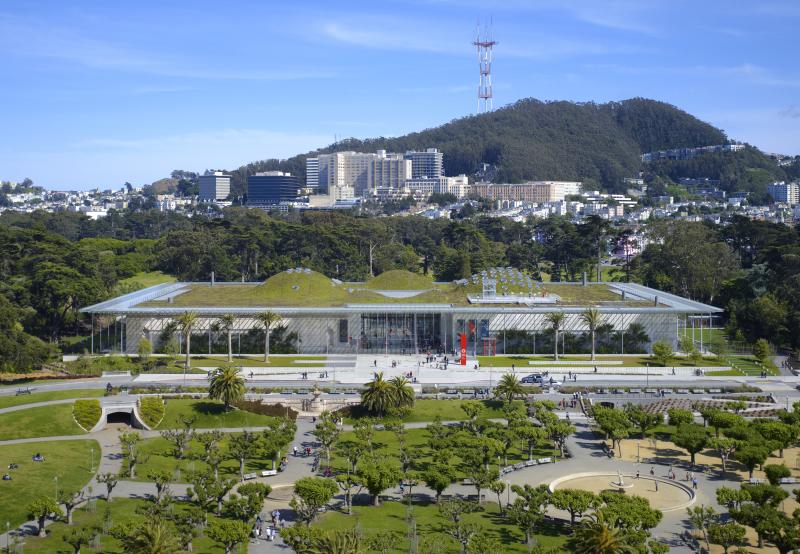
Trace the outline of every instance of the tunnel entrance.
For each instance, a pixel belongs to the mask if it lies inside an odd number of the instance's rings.
[[[133,427],[133,418],[131,413],[127,412],[112,412],[107,415],[107,424],[111,424],[120,423]]]

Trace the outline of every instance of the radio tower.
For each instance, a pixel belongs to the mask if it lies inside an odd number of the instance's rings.
[[[476,40],[472,43],[477,49],[479,65],[479,83],[477,97],[477,113],[492,111],[492,99],[493,97],[491,75],[492,49],[497,42],[493,40],[492,33],[491,19],[488,26],[484,25],[483,32],[482,32],[479,24],[476,29]]]

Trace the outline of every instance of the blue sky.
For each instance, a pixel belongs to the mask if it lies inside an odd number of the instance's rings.
[[[184,1],[173,0],[128,2],[8,0],[0,4],[0,69],[5,77],[0,93],[0,180],[29,178],[50,188],[113,187],[129,181],[139,186],[166,175],[173,169],[233,168],[256,159],[288,156],[331,143],[335,137],[392,136],[436,125],[475,112],[476,54],[471,46],[477,19],[492,17],[495,40],[495,108],[522,98],[608,101],[643,96],[670,102],[724,129],[731,137],[773,151],[800,155],[800,35],[800,1],[614,1],[460,0],[344,2]]]

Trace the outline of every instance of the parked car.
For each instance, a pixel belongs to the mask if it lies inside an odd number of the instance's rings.
[[[541,384],[543,379],[542,375],[538,374],[532,374],[521,378],[520,382],[524,384]]]

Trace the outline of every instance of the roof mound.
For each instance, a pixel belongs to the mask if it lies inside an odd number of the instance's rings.
[[[405,270],[391,270],[382,273],[377,276],[370,279],[364,284],[365,288],[376,290],[427,290],[435,288],[432,278]]]

